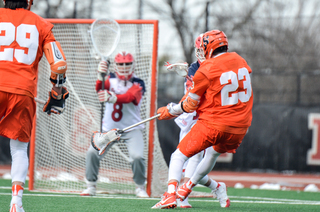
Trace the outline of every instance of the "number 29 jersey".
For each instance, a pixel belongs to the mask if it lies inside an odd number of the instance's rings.
[[[106,102],[105,105],[105,110],[103,120],[103,131],[108,131],[115,128],[119,129],[123,129],[127,127],[137,123],[141,121],[140,109],[142,101],[141,100],[137,106],[133,102],[127,103],[114,103],[114,104]],[[109,90],[117,94],[125,94],[128,90],[128,89],[132,87],[133,83],[139,83],[143,88],[144,86],[143,81],[135,76],[128,81],[121,80],[111,73],[109,79],[110,85]],[[143,129],[145,124],[141,124],[127,131],[130,131],[136,129]]]
[[[35,96],[37,79],[38,77],[38,64],[43,54],[43,45],[49,42],[56,41],[51,31],[53,25],[31,11],[19,8],[14,10],[10,9],[0,8],[0,86],[0,90],[6,92],[27,95],[33,98]]]

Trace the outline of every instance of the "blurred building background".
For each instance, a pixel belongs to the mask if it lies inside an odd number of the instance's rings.
[[[210,0],[67,0],[34,0],[32,11],[46,18],[83,18],[88,19],[106,17],[116,19],[155,19],[159,20],[158,106],[163,106],[172,101],[177,103],[183,95],[183,85],[184,79],[174,73],[166,73],[163,65],[165,61],[175,62],[182,59],[190,64],[195,60],[193,44],[195,39],[200,33],[214,29],[219,29],[225,32],[229,40],[229,51],[235,51],[247,60],[253,71],[252,78],[252,84],[254,96],[254,102],[252,126],[239,149],[230,162],[216,164],[216,170],[296,172],[320,172],[320,137],[315,138],[314,130],[318,128],[317,121],[311,123],[310,114],[315,113],[320,113],[320,36],[318,36],[320,27],[320,1],[316,0],[226,0],[222,1]],[[157,121],[161,143],[167,163],[178,142],[179,128],[171,121]],[[0,154],[0,163],[7,163],[9,159],[3,159],[6,154]],[[1,148],[8,148],[1,143]]]

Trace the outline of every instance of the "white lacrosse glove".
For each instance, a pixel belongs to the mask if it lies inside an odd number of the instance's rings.
[[[109,131],[104,133],[96,132],[94,132],[92,137],[91,140],[91,144],[95,150],[99,151],[99,155],[102,155],[105,151],[110,149],[114,143],[115,144],[120,139],[121,135],[121,134],[118,133],[118,129],[113,129]]]
[[[109,74],[109,70],[108,70],[110,65],[110,61],[108,59],[107,61],[101,60],[98,67],[98,77],[97,75],[98,80],[103,81],[103,79],[102,75],[104,74],[105,76]]]
[[[114,103],[112,104],[116,103],[117,99],[117,97],[115,93],[111,91],[105,90],[101,90],[99,91],[98,92],[98,97],[100,102],[103,102]]]

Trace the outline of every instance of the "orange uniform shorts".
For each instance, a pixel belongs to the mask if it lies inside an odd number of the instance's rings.
[[[214,128],[200,120],[198,120],[195,125],[194,125],[186,136],[182,139],[177,148],[185,155],[188,157],[190,157],[211,146],[213,147],[216,152],[221,153],[235,153],[237,148],[239,147],[245,135],[246,134],[233,134],[220,131]]]
[[[36,105],[34,100],[30,97],[25,95],[21,95],[0,91],[0,135],[12,139],[16,140],[17,139],[22,142],[29,142],[30,140],[33,122],[36,110]]]

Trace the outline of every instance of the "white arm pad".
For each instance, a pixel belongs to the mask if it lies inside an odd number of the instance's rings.
[[[174,116],[177,116],[183,113],[183,111],[181,107],[181,104],[171,103],[170,102],[167,106],[168,110],[169,113]]]

